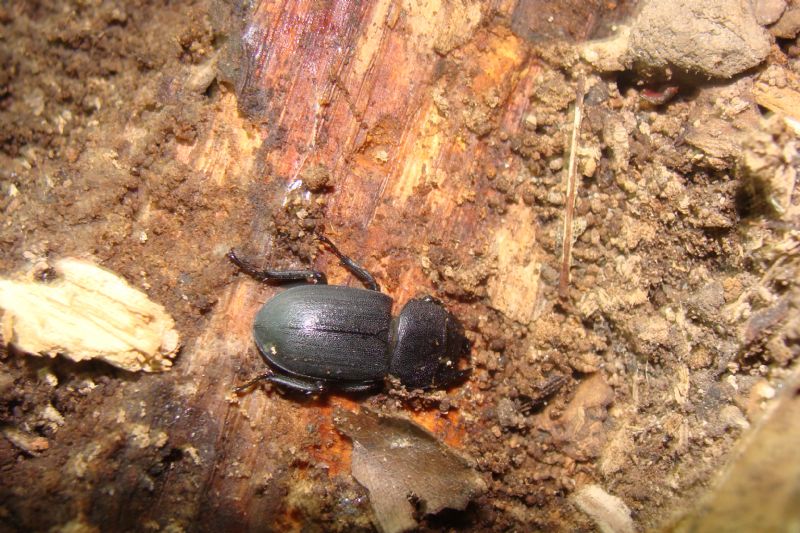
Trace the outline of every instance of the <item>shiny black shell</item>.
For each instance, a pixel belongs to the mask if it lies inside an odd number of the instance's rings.
[[[399,379],[406,387],[424,389],[446,385],[458,371],[455,365],[462,353],[469,350],[469,344],[464,337],[463,327],[440,303],[429,298],[411,300],[404,306],[396,322],[396,339],[390,364],[389,373]]]
[[[287,289],[268,301],[257,314],[254,323],[254,340],[261,354],[269,363],[289,374],[324,381],[365,383],[382,381],[389,371],[391,352],[390,338],[392,298],[377,291],[330,285],[302,285]]]

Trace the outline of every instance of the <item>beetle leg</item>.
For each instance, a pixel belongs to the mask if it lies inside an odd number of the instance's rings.
[[[266,372],[259,375],[242,385],[235,388],[234,392],[239,395],[249,392],[252,387],[262,381],[267,381],[282,387],[290,389],[294,392],[299,392],[306,395],[318,394],[322,394],[328,391],[328,387],[324,382],[315,380],[289,376],[272,372]]]
[[[258,281],[264,283],[271,282],[312,281],[316,284],[327,285],[327,279],[325,274],[319,271],[313,270],[292,270],[278,271],[266,269],[264,270],[259,270],[247,262],[239,258],[232,249],[226,254],[228,259],[232,262],[243,272]]]
[[[356,382],[350,383],[338,383],[332,387],[323,381],[303,378],[270,372],[266,372],[255,377],[244,384],[235,388],[234,391],[237,394],[244,394],[261,381],[267,381],[282,387],[288,388],[295,392],[299,392],[307,395],[318,394],[323,394],[329,392],[332,388],[338,391],[349,393],[357,393],[373,391],[382,388],[383,382],[376,382],[360,383]]]
[[[356,382],[354,383],[344,383],[346,384],[338,383],[335,386],[336,390],[343,392],[352,393],[356,393],[373,391],[381,388],[384,386],[383,382],[374,382],[360,383]]]
[[[279,386],[287,388],[307,395],[318,394],[322,394],[328,391],[328,387],[323,381],[303,378],[281,374],[273,373],[267,375],[264,379]]]
[[[272,373],[263,373],[250,380],[244,384],[235,388],[234,391],[237,394],[244,394],[250,390],[254,386],[258,383],[262,381],[268,381]]]
[[[380,291],[380,288],[374,277],[363,267],[347,256],[341,253],[331,240],[322,234],[316,233],[316,238],[326,244],[334,254],[340,261],[342,265],[346,268],[370,290]]]

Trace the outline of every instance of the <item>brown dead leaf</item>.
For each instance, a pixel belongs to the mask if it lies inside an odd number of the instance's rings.
[[[424,514],[435,514],[446,508],[463,510],[471,499],[486,490],[485,481],[472,469],[471,461],[452,450],[423,428],[404,418],[385,416],[363,408],[358,414],[338,409],[334,416],[336,428],[353,440],[352,473],[356,480],[367,488],[380,531],[393,533],[407,531],[416,527],[415,506]]]

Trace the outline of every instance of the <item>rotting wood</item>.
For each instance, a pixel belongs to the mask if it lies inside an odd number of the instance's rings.
[[[283,195],[309,166],[323,165],[331,173],[325,225],[342,250],[353,251],[394,298],[397,308],[419,293],[434,293],[425,261],[418,258],[419,243],[437,242],[463,265],[474,269],[475,256],[490,250],[498,234],[522,220],[533,220],[531,206],[513,204],[505,217],[489,216],[475,197],[503,197],[485,180],[470,183],[469,174],[485,172],[498,161],[510,160],[512,165],[502,169],[509,177],[521,172],[518,159],[505,156],[482,138],[483,128],[498,128],[510,136],[524,126],[540,67],[528,57],[528,45],[501,24],[478,28],[488,8],[476,2],[442,4],[435,19],[429,18],[430,6],[410,4],[400,8],[389,1],[353,8],[347,14],[310,12],[306,27],[291,25],[300,13],[258,6],[243,31],[242,47],[246,76],[236,83],[238,109],[250,120],[263,123],[252,138],[236,137],[220,126],[213,129],[224,136],[198,139],[193,149],[181,152],[183,161],[199,168],[225,168],[242,162],[208,148],[221,145],[246,153],[255,143],[262,142],[248,175],[255,181],[264,180],[280,193],[271,205],[284,203]],[[252,454],[252,441],[263,443],[263,435],[327,465],[329,475],[349,475],[350,443],[330,426],[331,407],[310,408],[256,392],[229,406],[218,402],[227,392],[223,383],[201,372],[220,353],[248,354],[249,331],[227,332],[224,348],[218,339],[228,323],[248,324],[256,307],[275,292],[244,279],[232,296],[223,300],[213,323],[197,344],[207,348],[193,352],[188,375],[201,375],[192,404],[209,406],[222,423],[213,472],[203,491],[213,495],[202,515],[221,527],[230,526],[221,509],[238,509],[236,516],[248,523],[267,507],[290,505],[282,500],[270,502],[252,497],[253,488],[224,473],[243,468],[257,481],[272,469],[292,477],[271,476],[264,490],[306,490],[302,472],[286,469],[287,459],[273,453]],[[526,323],[533,318],[539,296],[538,274],[540,257],[533,224],[527,224],[516,236],[514,246],[495,248],[499,263],[521,269],[515,283],[501,283],[493,288],[493,307]],[[424,414],[415,418],[450,444],[463,441],[463,424],[458,410],[443,418]],[[352,283],[327,255],[321,254],[316,267],[328,270],[331,283]],[[257,226],[256,233],[241,239],[270,245],[270,236]],[[221,125],[237,119],[228,106],[214,121]],[[332,398],[329,405],[352,407],[348,400]],[[273,97],[264,98],[266,88],[274,89]],[[464,283],[455,270],[453,283]],[[311,435],[303,431],[307,426],[317,428]],[[269,140],[280,133],[280,143]],[[275,417],[291,424],[275,423]]]
[[[17,254],[33,243],[37,255],[49,252],[30,239],[87,239],[81,250],[105,260],[172,310],[188,342],[172,373],[134,376],[108,367],[10,356],[2,362],[14,372],[0,378],[14,428],[43,427],[48,440],[4,430],[4,488],[0,514],[26,530],[201,530],[368,529],[371,524],[364,491],[350,477],[351,446],[331,425],[333,406],[355,410],[353,398],[301,402],[268,390],[237,399],[231,389],[263,369],[249,336],[252,313],[277,290],[234,277],[223,256],[230,246],[250,246],[265,265],[286,266],[313,260],[306,231],[322,222],[343,248],[365,262],[400,304],[418,291],[432,291],[457,308],[477,337],[472,380],[446,394],[407,397],[398,392],[357,401],[386,410],[402,409],[454,448],[470,447],[490,485],[490,494],[473,508],[480,512],[476,530],[589,528],[562,498],[584,483],[605,480],[607,493],[618,495],[636,510],[637,527],[647,528],[679,497],[691,499],[744,423],[739,407],[753,377],[739,370],[732,330],[715,318],[719,302],[735,299],[751,285],[737,263],[745,250],[756,273],[764,256],[734,237],[720,240],[720,227],[712,225],[710,239],[658,215],[698,226],[714,217],[729,225],[735,212],[720,175],[703,184],[704,167],[641,146],[651,131],[668,139],[648,146],[679,150],[684,115],[674,108],[703,106],[682,97],[665,112],[640,113],[631,93],[607,79],[587,96],[587,144],[606,153],[583,201],[600,192],[595,205],[578,205],[574,234],[580,233],[583,206],[594,219],[575,247],[572,286],[587,290],[578,311],[556,304],[564,122],[568,121],[570,57],[563,48],[532,47],[510,28],[528,28],[519,1],[488,6],[475,22],[475,4],[257,2],[231,41],[244,41],[243,62],[220,56],[222,69],[247,65],[243,76],[223,76],[214,84],[197,50],[220,40],[153,39],[160,48],[186,57],[179,70],[158,68],[160,55],[142,46],[112,48],[135,56],[132,68],[112,70],[109,103],[122,105],[111,128],[91,96],[59,87],[77,106],[58,106],[52,92],[11,90],[3,104],[35,108],[36,124],[55,118],[53,135],[40,138],[11,134],[12,143],[35,143],[21,151],[24,181],[5,180],[7,214],[25,238],[3,232]],[[8,29],[21,18],[66,58],[68,72],[98,87],[79,44],[94,33],[98,50],[136,28],[134,12],[102,11],[100,24],[90,24],[88,3],[71,31],[40,31],[44,10],[1,18]],[[769,287],[742,305],[759,339],[772,335]],[[142,89],[117,83],[138,69],[152,81]],[[330,169],[327,185],[305,183],[308,168]],[[314,266],[330,269],[334,282],[352,282],[322,254]],[[780,355],[746,348],[738,355],[752,360]],[[776,268],[776,282],[791,285],[793,269]],[[88,139],[69,135],[69,124],[96,133]],[[595,135],[606,120],[614,126],[601,143]],[[220,281],[191,287],[193,275]],[[52,165],[60,152],[77,166]],[[537,22],[560,31],[561,17]],[[519,186],[538,181],[535,192]],[[700,284],[711,274],[710,292]],[[649,215],[641,205],[660,206]]]
[[[508,220],[485,213],[473,197],[500,196],[484,181],[467,187],[469,173],[486,172],[486,165],[504,157],[480,137],[483,127],[499,128],[511,134],[523,125],[540,67],[528,57],[528,45],[501,24],[479,29],[487,8],[479,3],[443,4],[433,20],[429,5],[406,5],[398,12],[393,2],[319,12],[305,5],[279,7],[260,4],[242,29],[241,54],[236,60],[246,74],[233,83],[237,95],[224,94],[209,134],[179,152],[182,162],[225,181],[251,180],[265,184],[277,197],[262,199],[270,210],[281,209],[287,194],[308,167],[322,165],[331,173],[324,226],[343,251],[351,252],[373,272],[394,298],[397,308],[419,293],[434,293],[425,262],[419,260],[417,243],[438,242],[464,265],[472,268],[475,254],[485,253]],[[249,324],[257,307],[277,291],[244,279],[221,301],[211,323],[180,370],[194,384],[186,402],[205,409],[218,437],[202,458],[214,465],[203,477],[201,520],[225,530],[235,523],[246,529],[257,527],[256,516],[273,515],[278,523],[291,523],[291,516],[277,511],[295,506],[276,491],[313,491],[315,473],[289,467],[292,457],[313,457],[315,464],[325,464],[331,480],[349,475],[351,443],[331,427],[332,407],[353,408],[350,400],[335,397],[313,407],[259,391],[237,400],[229,392],[261,368],[250,346]],[[497,309],[529,321],[537,302],[538,279],[520,274],[520,285],[511,285],[515,300],[497,299]],[[449,444],[463,441],[463,423],[457,410],[444,417],[422,413],[414,418]],[[504,247],[498,254],[514,253],[538,270],[535,226],[528,224],[529,235],[518,252]],[[330,283],[354,283],[323,253],[315,266],[328,271]],[[250,240],[259,248],[272,246],[270,234],[258,223],[254,235],[242,235],[242,244]],[[507,213],[509,217],[523,211],[523,219],[532,220],[531,208],[520,203]],[[241,123],[240,117],[259,125],[244,135],[232,125]],[[219,363],[219,353],[232,354],[214,374],[205,370]],[[229,474],[233,471],[248,472],[249,484]],[[441,105],[445,101],[470,103],[447,109]],[[255,498],[259,486],[274,498]],[[187,430],[196,423],[189,419],[177,422]],[[503,170],[510,175],[522,170],[513,166]],[[268,446],[269,441],[278,444],[283,453]],[[232,64],[221,59],[222,72]],[[457,314],[465,307],[453,302]],[[226,372],[231,381],[217,379]]]
[[[502,269],[488,295],[489,307],[525,325],[536,317],[541,259],[532,206],[517,200],[507,207],[508,199],[485,176],[507,179],[524,173],[521,162],[486,134],[511,136],[523,129],[541,69],[527,42],[507,28],[514,3],[337,3],[297,2],[259,2],[230,40],[241,44],[239,56],[218,59],[221,72],[212,107],[196,137],[174,144],[167,154],[185,166],[188,180],[236,191],[248,189],[253,205],[253,231],[234,242],[218,239],[200,244],[222,264],[228,247],[250,244],[261,252],[274,250],[274,235],[267,228],[271,215],[282,210],[289,189],[310,165],[324,165],[332,176],[324,221],[343,249],[352,250],[382,280],[398,306],[421,292],[435,293],[434,278],[443,292],[468,284],[474,292],[449,299],[457,314],[475,314],[473,301],[481,297],[491,266],[471,279],[459,276],[482,261]],[[302,520],[341,516],[369,528],[368,508],[355,502],[338,508],[343,495],[327,491],[344,487],[352,497],[351,444],[332,427],[333,408],[355,409],[354,400],[339,397],[305,403],[273,392],[236,397],[233,388],[264,368],[252,345],[250,322],[259,306],[278,291],[241,277],[219,296],[200,336],[190,339],[172,371],[160,379],[140,380],[112,374],[103,405],[91,415],[91,434],[73,430],[86,421],[77,415],[66,418],[64,430],[83,437],[67,450],[49,448],[57,479],[48,479],[34,489],[51,495],[64,486],[79,486],[87,496],[59,507],[58,523],[67,528],[92,528],[96,523],[115,530],[166,528],[209,531],[299,529]],[[464,446],[464,420],[458,408],[443,414],[432,409],[411,415],[450,447]],[[201,64],[164,88],[167,99],[182,82],[191,92],[208,89],[208,64]],[[148,136],[133,120],[123,135],[137,150]],[[501,233],[520,240],[512,246],[493,248]],[[351,283],[338,268],[330,268],[331,283]],[[166,255],[163,268],[180,276],[181,266]],[[453,259],[449,271],[437,263],[445,252]],[[335,262],[321,254],[315,266],[324,269]],[[45,445],[39,442],[24,444],[33,451]]]

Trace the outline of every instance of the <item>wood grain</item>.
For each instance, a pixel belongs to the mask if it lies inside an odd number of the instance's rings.
[[[277,212],[306,167],[324,164],[332,176],[324,224],[343,250],[353,251],[400,306],[419,293],[436,293],[435,279],[477,276],[476,291],[485,291],[489,306],[524,324],[541,312],[539,279],[541,257],[533,208],[518,199],[506,198],[493,179],[514,179],[526,173],[508,146],[496,143],[524,129],[540,68],[525,41],[510,31],[503,15],[513,12],[513,2],[382,1],[367,3],[344,1],[323,3],[302,1],[259,2],[245,20],[226,57],[220,60],[222,93],[206,133],[177,153],[180,160],[216,182],[241,187],[256,183],[255,196],[270,191],[278,196],[253,198],[253,203]],[[241,399],[231,397],[231,382],[219,376],[236,376],[243,381],[260,364],[251,346],[250,325],[254,312],[276,291],[241,278],[220,301],[208,328],[184,356],[178,369],[182,404],[193,406],[171,422],[171,436],[196,442],[194,428],[203,423],[203,447],[196,452],[201,470],[194,478],[198,499],[185,514],[199,516],[204,528],[259,530],[275,524],[297,528],[298,495],[314,493],[315,470],[304,470],[306,464],[325,465],[329,480],[349,478],[350,444],[332,428],[333,407],[355,408],[351,399],[335,397],[311,407],[274,394],[255,393]],[[456,447],[463,439],[463,416],[455,410],[445,418],[422,412],[416,420]],[[272,237],[263,223],[255,222],[253,234],[241,237],[265,252],[273,249]],[[447,302],[458,313],[477,313],[473,297]],[[447,250],[451,272],[437,275],[437,249]],[[331,268],[331,282],[352,284],[354,280]],[[322,255],[315,266],[326,269],[335,262]],[[176,488],[168,482],[165,493]]]

